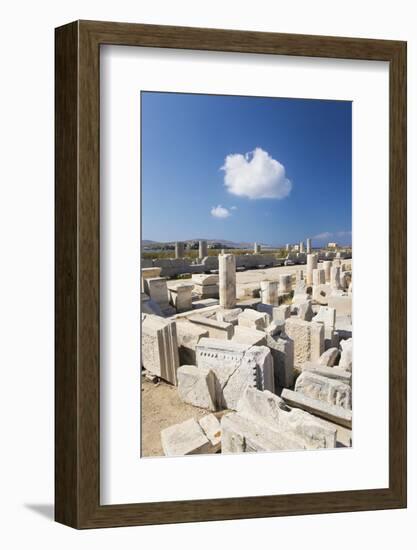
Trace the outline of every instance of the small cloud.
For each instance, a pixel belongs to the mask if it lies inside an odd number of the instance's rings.
[[[229,209],[233,210],[237,210],[237,206],[233,206]]]
[[[334,235],[332,233],[328,232],[323,232],[318,234],[314,236],[313,235],[313,239],[320,240],[325,240],[330,238]]]
[[[221,169],[225,171],[224,182],[226,187],[229,192],[237,196],[243,196],[252,199],[273,198],[282,199],[289,195],[292,188],[292,183],[286,176],[285,167],[261,148],[257,147],[254,151],[244,154],[229,154],[225,159],[224,164]]]
[[[215,207],[212,207],[211,211],[211,215],[214,217],[219,218],[226,218],[230,216],[231,214],[229,210],[221,205],[219,205]]]

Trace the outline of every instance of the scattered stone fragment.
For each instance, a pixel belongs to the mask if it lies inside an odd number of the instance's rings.
[[[262,346],[266,345],[267,341],[267,336],[266,332],[241,326],[236,326],[233,337],[232,336],[232,341],[240,343],[247,344],[253,346],[257,345]]]
[[[238,324],[238,318],[241,313],[242,313],[242,309],[240,308],[234,308],[232,309],[219,309],[216,313],[216,319],[223,322],[230,323],[235,326]]]
[[[161,440],[163,451],[166,456],[180,456],[198,454],[206,454],[216,452],[216,448],[212,444],[203,431],[199,423],[193,418],[186,421],[169,427],[161,431]]]
[[[352,411],[339,406],[329,404],[329,403],[308,397],[300,392],[296,392],[285,388],[282,392],[281,397],[291,406],[299,408],[325,419],[348,428],[352,429]]]
[[[196,363],[195,347],[201,338],[209,336],[209,331],[204,328],[192,323],[186,319],[177,321],[177,337],[179,352],[179,357],[180,365],[195,365]]]
[[[297,303],[296,307],[297,313],[297,317],[305,321],[311,321],[314,315],[311,303],[311,300],[307,300],[302,302]]]
[[[170,302],[175,309],[178,313],[192,310],[192,295],[193,285],[187,284],[181,284],[174,287],[170,288],[169,292],[170,298]]]
[[[304,370],[300,376],[297,379],[295,386],[295,391],[300,392],[309,397],[348,409],[352,409],[352,400],[351,387],[338,380],[328,378],[307,370]]]
[[[269,314],[261,312],[250,309],[245,309],[238,317],[238,325],[258,330],[263,330],[268,326],[269,322]]]
[[[189,317],[189,321],[207,330],[208,330],[210,338],[231,339],[234,332],[234,328],[232,324],[221,321],[217,321],[216,319],[208,318],[199,314],[195,314]]]
[[[271,351],[274,363],[274,373],[275,389],[286,387],[291,387],[294,381],[294,342],[285,333],[281,333],[279,337],[267,336],[267,345]]]
[[[324,366],[332,367],[335,365],[340,353],[338,349],[339,348],[333,347],[327,350],[319,357],[318,362],[320,364]]]
[[[313,288],[313,300],[322,305],[327,305],[329,300],[329,297],[332,291],[330,284],[325,283],[327,284],[322,284],[318,285]]]
[[[142,322],[142,365],[151,373],[175,385],[177,381],[176,375],[179,364],[178,346],[176,326],[176,322],[167,320],[157,316],[151,315],[147,315]]]
[[[348,371],[352,371],[352,338],[340,341],[340,345],[342,349],[341,355],[339,363],[339,367],[347,370]]]
[[[324,351],[324,326],[319,323],[314,323],[295,318],[286,319],[285,326],[285,332],[294,342],[294,366],[300,369],[305,362],[318,360]]]
[[[208,414],[200,419],[199,422],[200,425],[207,438],[208,438],[215,449],[214,453],[215,452],[219,451],[221,447],[221,426],[219,421],[214,414]]]
[[[211,370],[190,365],[184,365],[177,369],[178,389],[178,393],[181,400],[192,405],[212,411],[217,411],[216,396],[216,381],[214,373]]]
[[[309,362],[303,365],[303,371],[307,370],[315,373],[319,375],[334,379],[339,380],[351,386],[352,382],[352,373],[344,369],[337,367],[327,367],[317,363]]]

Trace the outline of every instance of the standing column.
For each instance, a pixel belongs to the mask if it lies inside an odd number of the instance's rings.
[[[317,268],[317,256],[314,254],[308,254],[307,257],[307,267],[306,280],[306,284],[309,286],[313,284],[313,270]]]
[[[311,253],[311,238],[307,238],[306,241],[306,253],[309,254]]]
[[[332,265],[332,261],[326,260],[323,262],[323,266],[325,273],[325,282],[328,283],[330,282],[330,273]]]
[[[219,286],[220,306],[227,309],[233,309],[236,305],[236,262],[234,254],[225,254],[218,257],[219,263]]]
[[[276,306],[278,305],[278,283],[275,281],[261,281],[261,303]]]
[[[207,247],[207,241],[203,240],[202,240],[200,241],[199,242],[199,258],[201,259],[205,258],[208,254]]]
[[[341,283],[340,278],[341,270],[340,266],[334,266],[331,268],[330,277],[330,284],[332,288],[337,289],[341,289]]]
[[[259,254],[261,250],[261,246],[257,243],[255,241],[254,246],[254,254]]]
[[[183,258],[184,254],[184,243],[182,242],[176,242],[175,245],[175,258],[178,259]]]
[[[285,248],[288,253],[290,250],[290,244],[286,244],[286,247]]]
[[[299,251],[300,253],[304,253],[304,242],[302,241],[300,241],[299,246]]]

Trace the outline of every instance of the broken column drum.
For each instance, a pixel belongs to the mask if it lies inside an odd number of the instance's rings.
[[[219,256],[219,288],[220,306],[224,308],[234,308],[236,304],[236,262],[234,254],[225,254]]]
[[[203,259],[204,258],[208,256],[208,254],[207,241],[203,240],[202,240],[200,241],[199,242],[199,258]]]
[[[176,259],[180,259],[183,258],[184,254],[184,243],[182,242],[176,242],[175,245],[175,257]]]
[[[317,267],[317,255],[313,254],[308,254],[307,257],[307,268],[306,281],[307,285],[312,285],[313,283],[313,270],[318,268]]]

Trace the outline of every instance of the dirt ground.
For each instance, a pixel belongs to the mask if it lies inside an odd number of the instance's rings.
[[[142,442],[141,440],[142,457],[159,456],[164,456],[161,444],[160,435],[161,430],[168,427],[186,420],[192,417],[198,419],[210,413],[206,410],[195,407],[182,402],[179,398],[177,388],[161,380],[159,383],[155,384],[142,376],[141,390],[142,402]],[[219,416],[218,412],[215,416]]]

